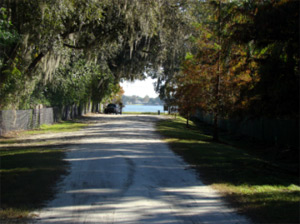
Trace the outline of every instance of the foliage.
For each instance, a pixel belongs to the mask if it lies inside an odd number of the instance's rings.
[[[299,52],[299,12],[300,2],[291,0],[278,0],[274,1],[266,1],[262,3],[255,0],[253,4],[245,3],[239,8],[248,20],[232,26],[233,36],[238,43],[252,43],[253,53],[251,56],[256,62],[258,66],[257,70],[259,77],[258,82],[253,86],[242,91],[240,100],[246,102],[247,107],[243,108],[240,112],[255,114],[253,115],[263,114],[267,116],[279,117],[299,117],[299,65],[300,61]]]
[[[89,1],[59,0],[16,1],[4,0],[1,6],[0,21],[0,98],[0,108],[28,108],[40,103],[49,105],[53,104],[76,103],[90,100],[96,103],[108,98],[121,79],[128,80],[145,77],[144,72],[157,79],[156,86],[161,98],[171,106],[180,95],[181,106],[190,99],[189,107],[181,110],[193,110],[199,106],[218,115],[231,116],[239,114],[296,117],[299,113],[299,35],[299,1],[287,0],[246,1],[228,0],[196,1],[198,0],[146,1],[135,0],[129,1],[109,0],[99,1],[93,0]],[[65,96],[60,103],[58,97],[54,97],[56,90]],[[71,75],[81,71],[74,82]],[[48,91],[53,94],[43,94]]]
[[[88,1],[61,0],[49,1],[42,0],[32,1],[17,1],[3,0],[3,7],[7,13],[6,21],[11,23],[20,37],[18,41],[3,49],[6,56],[2,59],[0,81],[1,101],[0,108],[23,107],[36,100],[29,99],[33,93],[35,99],[39,95],[34,93],[36,87],[40,88],[56,79],[55,76],[63,77],[62,72],[66,72],[65,76],[70,76],[70,69],[64,70],[64,66],[69,67],[74,56],[83,60],[87,67],[91,65],[95,74],[91,76],[92,81],[90,86],[91,96],[94,102],[99,102],[110,93],[111,86],[116,86],[121,78],[126,79],[142,78],[144,70],[148,68],[155,70],[170,56],[166,53],[168,49],[174,49],[173,41],[184,35],[184,30],[179,30],[186,25],[186,13],[184,9],[187,4],[188,0],[156,1],[141,1],[137,0],[129,1],[110,0],[98,1],[94,0]],[[68,78],[65,84],[61,84],[60,90],[64,89],[63,92],[70,94],[70,101],[81,101],[73,90],[66,91],[66,88],[73,88]],[[16,79],[13,71],[18,71],[22,78]],[[21,83],[13,80],[23,79],[23,89]],[[25,93],[19,90],[26,89]]]
[[[8,17],[7,9],[2,7],[1,9],[0,7],[0,68],[4,67],[5,63],[5,59],[7,56],[4,50],[4,49],[9,48],[10,48],[18,41],[19,37],[19,36],[11,21]],[[14,97],[10,94],[17,89],[17,86],[21,84],[19,80],[21,79],[21,73],[16,67],[12,66],[11,66],[2,71],[2,76],[6,74],[11,74],[9,78],[6,83],[1,83],[0,81],[0,98],[1,98],[8,101],[12,100]],[[11,99],[4,99],[3,97],[3,93],[4,91],[8,93],[8,97],[6,97]],[[17,62],[17,58],[14,62],[15,63]],[[0,105],[1,107],[1,103],[0,101]]]
[[[165,81],[164,85],[159,87],[162,92],[161,96],[174,104],[175,99],[183,114],[194,112],[197,108],[214,114],[216,123],[218,116],[246,116],[299,117],[299,31],[299,1],[284,0],[252,1],[235,1],[219,0],[217,1],[201,2],[198,6],[198,21],[194,23],[195,34],[190,38],[190,42],[193,46],[182,61],[181,70],[170,75],[166,72],[162,72]]]
[[[90,98],[88,98],[91,94],[91,90],[88,88],[92,85],[93,77],[96,77],[101,74],[97,74],[92,66],[87,67],[85,64],[86,63],[84,59],[77,58],[70,60],[69,64],[64,66],[60,66],[55,72],[53,77],[43,89],[44,93],[46,97],[50,102],[52,106],[57,106],[70,105],[84,103]],[[41,83],[42,87],[44,85]],[[94,71],[96,74],[95,76]]]
[[[207,20],[206,24],[201,23],[197,25],[197,29],[202,30],[195,42],[197,49],[195,54],[188,53],[183,63],[182,68],[182,73],[177,76],[177,80],[178,86],[176,90],[176,97],[182,111],[186,111],[195,112],[195,110],[201,108],[202,110],[224,116],[232,114],[240,105],[237,104],[241,90],[257,81],[256,64],[253,60],[249,58],[253,52],[251,44],[238,44],[228,37],[232,34],[230,30],[230,26],[235,25],[238,18],[231,16],[231,20],[227,22],[228,13],[232,11],[236,5],[227,3],[226,5],[221,4],[216,15]],[[245,102],[239,102],[242,104]]]
[[[6,8],[0,8],[0,44],[1,54],[3,53],[2,50],[3,49],[6,47],[11,45],[18,41],[19,36],[15,29],[14,28],[12,22],[8,19],[7,10]],[[2,58],[5,55],[1,55],[1,60]],[[2,59],[1,62],[0,66],[2,66]]]
[[[106,103],[112,103],[119,104],[123,104],[122,97],[124,93],[124,91],[122,87],[118,84],[114,84],[116,85],[110,85],[112,86],[108,89],[110,92],[110,94],[106,96],[108,97],[103,98],[103,102]]]

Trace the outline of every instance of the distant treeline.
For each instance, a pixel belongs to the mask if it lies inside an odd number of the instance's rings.
[[[150,98],[149,96],[142,97],[136,96],[127,96],[123,95],[122,97],[122,101],[124,105],[136,104],[153,105],[163,105],[163,101],[161,101],[159,97],[154,98]]]

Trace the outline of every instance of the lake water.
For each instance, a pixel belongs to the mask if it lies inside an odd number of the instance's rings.
[[[159,109],[162,114],[163,110],[163,106],[161,105],[125,105],[125,106],[122,111],[125,112],[158,112]]]

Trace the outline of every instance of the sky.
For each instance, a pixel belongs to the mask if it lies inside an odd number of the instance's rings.
[[[144,97],[147,95],[152,98],[154,98],[158,97],[158,94],[155,92],[153,84],[156,81],[154,80],[149,77],[143,81],[137,80],[133,82],[125,82],[121,83],[121,85],[123,88],[125,92],[124,95],[128,96],[132,96],[134,95],[142,97]]]

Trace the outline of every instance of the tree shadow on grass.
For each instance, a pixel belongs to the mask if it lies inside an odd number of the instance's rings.
[[[238,147],[233,147],[228,144],[224,144],[212,142],[209,135],[210,131],[205,127],[186,129],[184,123],[176,121],[163,121],[157,125],[161,133],[168,139],[170,139],[170,145],[174,152],[182,157],[197,170],[202,181],[207,184],[213,184],[215,187],[226,195],[226,199],[240,211],[245,214],[249,215],[254,221],[261,223],[299,223],[299,203],[300,199],[299,182],[299,169],[286,169],[260,155],[264,152],[253,153]]]
[[[202,173],[209,182],[218,183],[226,183],[228,182],[235,185],[240,185],[244,184],[251,185],[279,185],[288,186],[292,184],[299,185],[298,175],[296,175],[287,171],[278,169],[276,166],[258,158],[250,155],[233,147],[214,143],[189,143],[191,144],[186,143],[170,143],[175,152],[184,158],[187,162],[191,164]]]
[[[244,188],[252,188],[248,193],[234,191],[229,193],[225,188],[224,192],[227,196],[226,199],[242,213],[248,215],[255,221],[262,223],[270,223],[270,219],[274,223],[298,223],[299,219],[299,212],[300,190],[290,190],[290,186],[299,186],[299,179],[297,175],[281,170],[265,161],[261,160],[246,153],[242,153],[236,148],[224,145],[212,143],[171,143],[174,152],[181,156],[197,170],[200,177],[204,183],[208,184],[221,185],[221,187],[217,187],[222,193],[222,185],[226,185],[235,186],[240,191]],[[270,188],[276,189],[264,190],[263,187]],[[259,192],[261,189],[265,192]],[[257,192],[253,192],[255,188]]]
[[[61,150],[37,148],[33,149],[29,148],[28,149],[20,148],[19,150],[15,149],[12,154],[4,155],[1,156],[1,167],[0,165],[1,173],[1,199],[0,204],[2,209],[31,210],[39,207],[52,198],[56,189],[54,187],[57,182],[62,176],[67,174],[68,163],[62,160],[64,156],[64,152]]]

